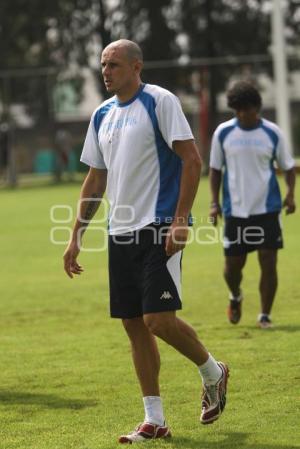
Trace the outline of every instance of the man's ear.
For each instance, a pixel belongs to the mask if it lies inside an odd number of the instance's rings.
[[[138,60],[137,59],[134,63],[134,71],[136,74],[140,74],[142,70],[143,66],[143,65],[142,61]]]

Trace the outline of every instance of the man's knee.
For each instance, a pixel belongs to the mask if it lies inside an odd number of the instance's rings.
[[[271,273],[272,273],[276,272],[277,260],[277,251],[265,250],[263,250],[259,252],[259,260],[261,268],[263,271],[267,271]]]
[[[135,336],[140,330],[141,326],[144,326],[144,323],[142,317],[138,317],[136,318],[126,319],[122,319],[122,323],[127,333],[130,338]]]
[[[225,270],[224,268],[225,273],[235,273],[240,272],[243,268],[245,264],[246,260],[246,257],[244,256],[235,256],[237,257],[231,256],[233,257],[226,257],[225,260]]]
[[[148,314],[144,315],[143,319],[145,324],[151,333],[154,335],[162,338],[168,334],[172,329],[175,324],[175,314],[171,313],[154,313],[152,314]]]

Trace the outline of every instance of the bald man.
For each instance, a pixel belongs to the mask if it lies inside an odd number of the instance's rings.
[[[191,130],[181,108],[178,98],[162,87],[142,83],[140,75],[143,63],[141,48],[134,42],[123,39],[112,43],[103,50],[101,61],[103,78],[107,91],[114,95],[99,106],[92,115],[80,160],[90,167],[81,191],[79,215],[75,223],[72,236],[64,255],[64,268],[69,277],[81,274],[84,268],[77,262],[83,234],[99,205],[105,191],[110,204],[109,223],[109,263],[110,309],[111,317],[121,319],[131,344],[133,361],[142,392],[145,414],[144,422],[130,433],[119,437],[119,443],[131,443],[150,439],[171,437],[171,433],[165,421],[159,387],[160,357],[155,337],[160,338],[185,356],[197,366],[203,382],[201,421],[205,425],[219,418],[225,406],[228,368],[224,363],[215,361],[202,344],[193,328],[176,316],[176,311],[181,309],[181,259],[188,235],[188,227],[191,222],[190,213],[199,182],[201,161]]]

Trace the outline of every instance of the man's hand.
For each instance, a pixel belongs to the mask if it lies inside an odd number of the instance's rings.
[[[283,207],[285,208],[286,212],[286,214],[290,214],[294,213],[296,209],[296,205],[294,200],[294,196],[288,194],[285,198],[283,202]]]
[[[186,224],[179,224],[173,223],[170,227],[166,238],[166,242],[165,247],[167,256],[171,256],[175,254],[175,253],[184,249],[188,236],[188,225]]]
[[[217,226],[218,220],[218,215],[221,219],[222,215],[222,212],[221,207],[218,203],[211,203],[210,209],[209,216],[213,225],[216,226]]]
[[[77,257],[80,251],[80,247],[78,246],[77,242],[71,240],[65,252],[63,257],[64,261],[64,269],[67,274],[70,278],[73,278],[73,274],[75,274],[79,275],[84,271],[82,266],[77,263]]]

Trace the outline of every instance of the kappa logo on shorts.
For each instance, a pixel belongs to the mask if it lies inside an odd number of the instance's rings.
[[[164,291],[160,298],[161,299],[173,299],[173,297],[170,293],[169,291]]]

